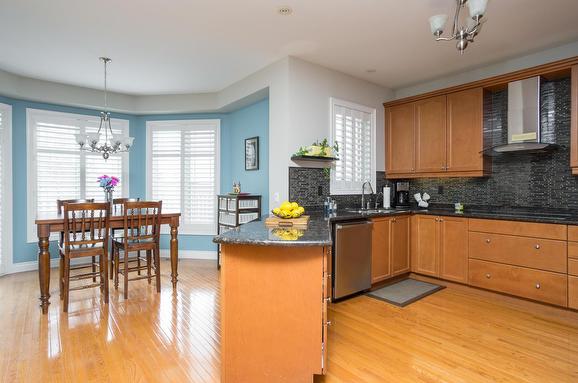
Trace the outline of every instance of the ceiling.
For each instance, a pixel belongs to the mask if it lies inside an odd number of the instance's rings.
[[[398,88],[538,50],[578,40],[578,0],[489,0],[487,20],[481,33],[463,56],[458,55],[453,42],[445,43],[433,41],[427,20],[430,15],[441,13],[453,14],[455,0],[162,0],[0,0],[0,69],[29,77],[94,88],[102,86],[102,69],[98,56],[110,56],[113,60],[108,71],[111,90],[131,94],[199,93],[217,91],[287,55],[292,55],[391,88]],[[294,12],[289,16],[280,16],[276,10],[283,5],[291,6]]]

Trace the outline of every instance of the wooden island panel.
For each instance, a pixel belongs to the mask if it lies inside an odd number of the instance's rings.
[[[325,363],[322,359],[325,352],[323,331],[326,319],[324,312],[324,279],[326,272],[326,263],[329,252],[322,246],[302,247],[222,244],[221,286],[222,302],[221,310],[222,332],[222,382],[230,383],[313,382],[313,374],[322,374]]]

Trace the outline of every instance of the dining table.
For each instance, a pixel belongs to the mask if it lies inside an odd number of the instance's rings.
[[[63,231],[64,221],[64,215],[55,213],[53,214],[47,214],[37,217],[35,223],[37,227],[38,247],[39,248],[38,257],[39,267],[38,267],[40,291],[40,301],[43,314],[47,314],[50,301],[50,257],[49,243],[51,233],[59,233]],[[178,272],[178,230],[180,219],[180,213],[161,213],[160,226],[168,225],[170,228],[170,248],[171,280],[173,289],[176,289]],[[110,229],[116,229],[124,228],[124,214],[120,213],[112,213],[110,216]]]

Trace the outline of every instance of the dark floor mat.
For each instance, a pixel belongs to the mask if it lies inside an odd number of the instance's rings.
[[[436,292],[446,287],[437,285],[408,278],[408,279],[403,280],[366,294],[370,297],[384,301],[400,307],[403,307],[420,299]]]

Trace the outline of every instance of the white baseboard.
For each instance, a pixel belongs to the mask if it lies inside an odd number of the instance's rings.
[[[183,250],[179,249],[179,259],[188,259],[211,260],[217,260],[217,251],[213,251],[191,250]],[[170,258],[170,249],[161,249],[161,254],[159,255],[163,258]]]
[[[179,259],[188,259],[211,260],[217,260],[217,251],[185,250],[179,250]],[[38,270],[38,261],[30,261],[24,262],[14,263],[10,265],[7,265],[7,270],[3,275]],[[170,249],[161,249],[161,258],[170,258]],[[89,260],[79,259],[73,259],[71,263],[75,265],[81,264],[90,262]],[[59,267],[59,258],[51,259],[51,268]]]

